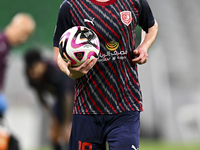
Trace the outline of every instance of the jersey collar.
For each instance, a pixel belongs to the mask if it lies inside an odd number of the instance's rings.
[[[101,2],[94,0],[89,0],[92,2],[97,5],[101,6],[105,6],[113,4],[116,0],[112,0],[105,2]]]

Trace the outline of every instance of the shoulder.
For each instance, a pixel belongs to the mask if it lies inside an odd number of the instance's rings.
[[[149,5],[147,1],[148,0],[138,0],[140,8],[144,8],[149,7]]]
[[[71,2],[68,0],[67,0],[63,1],[63,2],[60,6],[60,11],[66,11],[70,6]]]
[[[6,41],[7,39],[4,33],[2,32],[0,32],[0,40],[2,41]]]
[[[2,49],[7,50],[11,49],[10,48],[10,45],[6,36],[5,36],[4,32],[0,32],[0,50],[3,51]]]
[[[71,1],[67,0],[66,0],[60,5],[59,14],[59,18],[57,19],[62,20],[64,19],[64,20],[69,17],[71,6]]]

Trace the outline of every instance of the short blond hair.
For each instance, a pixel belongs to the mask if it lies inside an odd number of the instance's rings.
[[[34,30],[36,27],[36,23],[32,15],[28,13],[24,12],[19,12],[21,13],[17,13],[13,18],[12,17],[11,24],[21,19],[25,19],[28,20],[29,24],[32,28]]]
[[[36,27],[36,23],[33,17],[29,13],[25,13],[19,12],[21,13],[18,13],[12,18],[10,22],[6,27],[4,31],[5,34],[11,46],[16,46],[21,44],[25,42],[30,36],[34,31]]]

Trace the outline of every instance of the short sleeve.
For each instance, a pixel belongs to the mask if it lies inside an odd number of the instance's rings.
[[[145,0],[141,0],[139,13],[139,23],[138,23],[141,28],[147,33],[148,33],[148,29],[153,26],[155,22],[153,14],[149,5],[147,1]]]
[[[58,15],[57,22],[54,34],[53,41],[53,45],[54,47],[58,47],[59,45],[59,41],[61,36],[66,30],[70,28],[71,24],[70,19],[71,19],[70,10],[69,6],[66,0],[65,0],[60,7]]]

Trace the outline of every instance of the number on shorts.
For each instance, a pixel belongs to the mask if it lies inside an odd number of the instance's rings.
[[[80,140],[79,142],[79,150],[92,150],[92,144],[87,142],[83,142],[83,144]]]

